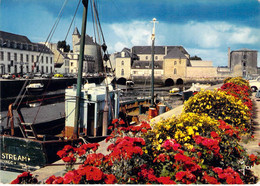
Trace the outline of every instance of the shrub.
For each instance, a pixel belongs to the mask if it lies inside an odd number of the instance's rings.
[[[209,116],[218,120],[220,119],[233,126],[239,128],[241,133],[246,130],[250,129],[250,111],[248,107],[239,99],[233,96],[227,94],[227,92],[214,90],[215,91],[206,90],[208,91],[202,91],[198,93],[192,97],[187,101],[184,104],[184,112],[190,112],[197,113],[202,114],[200,113],[205,113]]]

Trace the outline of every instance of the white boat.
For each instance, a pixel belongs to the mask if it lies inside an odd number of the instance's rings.
[[[32,91],[38,91],[36,92],[41,91],[42,91],[44,86],[43,84],[39,83],[32,83],[26,86],[26,90],[31,92]]]
[[[184,91],[183,92],[183,100],[188,100],[189,98],[190,97],[194,95],[194,93],[198,92],[202,90],[204,90],[212,86],[209,84],[192,83],[192,86],[188,89]]]

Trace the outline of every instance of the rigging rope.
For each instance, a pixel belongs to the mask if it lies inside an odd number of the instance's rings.
[[[67,38],[72,25],[74,20],[80,4],[80,0],[79,0],[72,20],[69,27],[65,37],[65,42]],[[65,0],[64,5],[63,3],[64,7],[63,5],[61,12],[60,10],[59,19],[60,21],[60,19],[65,6],[66,5],[68,0]],[[34,124],[35,122],[41,107],[41,104],[37,111],[33,121]],[[42,100],[44,100],[47,90],[48,86],[49,88],[50,82],[51,81],[49,81],[46,88],[44,93],[43,96]],[[59,22],[58,20],[57,23],[51,37],[52,37],[56,29]],[[58,57],[59,58],[60,56],[60,52]],[[47,41],[46,43],[45,41],[45,47],[46,45]],[[58,59],[57,60],[58,62]]]
[[[32,75],[36,63],[39,63],[39,59],[41,55],[47,46],[46,47],[46,43],[51,39],[48,39],[52,37],[52,33],[54,33],[56,29],[56,26],[54,25],[57,25],[59,21],[62,14],[64,8],[67,3],[68,0],[65,0],[62,7],[56,20],[45,42],[45,44],[42,48],[38,56],[37,57],[37,61],[35,62],[33,62],[33,66],[32,70],[30,74]],[[24,97],[26,92],[25,88],[28,82],[31,83],[32,79],[27,79],[24,84],[15,101],[13,105],[14,106],[17,104],[16,110],[18,109]],[[19,102],[17,105],[18,100],[19,100],[20,98],[20,101]],[[21,100],[20,97],[21,95],[22,95]],[[24,93],[22,92],[24,91]],[[22,94],[23,93],[23,96]]]

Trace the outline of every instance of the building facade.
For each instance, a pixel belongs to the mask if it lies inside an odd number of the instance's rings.
[[[103,72],[104,70],[104,66],[102,57],[101,46],[95,42],[93,38],[87,35],[85,36],[84,59],[84,65],[83,72],[88,73],[94,73]],[[81,36],[76,26],[72,35],[72,38],[73,52],[72,52],[68,54],[70,59],[70,73],[74,73],[78,71],[77,68],[79,57]]]
[[[13,73],[24,73],[33,72],[50,73],[54,71],[54,64],[53,60],[54,56],[53,52],[46,46],[42,44],[38,43],[33,43],[25,36],[15,34],[2,31],[0,31],[0,74]]]
[[[190,60],[190,56],[183,46],[155,46],[154,51],[154,71],[155,83],[159,83],[167,85],[181,84],[185,82],[202,81],[222,80],[227,77],[241,76],[246,77],[253,75],[255,76],[260,71],[257,67],[257,50],[241,49],[230,52],[230,48],[228,54],[228,67],[214,67],[212,61],[196,60]],[[151,76],[151,46],[135,46],[130,49],[125,48],[120,52],[114,54],[116,68],[115,72],[117,80],[125,80],[130,79],[136,82],[142,82],[149,81]]]
[[[69,63],[70,59],[67,57],[67,53],[65,53],[63,48],[60,48],[60,50],[57,46],[57,43],[46,43],[46,46],[53,52],[54,56],[54,72],[57,73],[63,74],[65,73],[69,73]]]

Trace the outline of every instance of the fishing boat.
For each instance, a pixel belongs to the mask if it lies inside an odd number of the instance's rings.
[[[108,136],[108,124],[113,118],[118,117],[119,105],[118,97],[119,90],[117,90],[113,84],[113,80],[104,73],[103,77],[97,77],[103,80],[101,84],[88,82],[84,85],[82,81],[82,72],[84,53],[86,29],[87,13],[89,2],[88,0],[82,0],[84,10],[83,14],[80,47],[80,52],[78,69],[77,84],[65,90],[65,117],[61,116],[55,120],[45,121],[40,123],[26,122],[26,118],[23,117],[21,108],[19,106],[27,85],[30,80],[27,80],[14,103],[9,105],[6,128],[1,128],[0,142],[1,154],[0,158],[1,162],[1,169],[7,170],[24,171],[33,171],[50,164],[59,159],[56,153],[68,144],[72,145],[80,143],[97,142]],[[100,59],[97,64],[96,73],[103,72],[103,60],[109,60],[107,50],[106,43],[96,45],[98,53]],[[98,14],[94,0],[92,2],[95,19],[93,20],[98,21],[99,30],[101,30],[101,26],[99,22]]]

